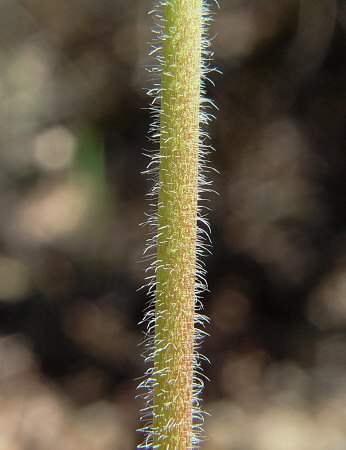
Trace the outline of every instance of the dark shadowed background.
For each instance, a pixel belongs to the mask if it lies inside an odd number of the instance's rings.
[[[141,440],[136,431],[141,401],[135,400],[137,380],[145,371],[141,353],[144,327],[138,327],[146,301],[145,290],[136,291],[144,282],[145,265],[141,262],[147,231],[138,225],[146,220],[148,183],[141,174],[148,160],[141,154],[152,145],[147,140],[150,121],[145,88],[150,87],[150,75],[144,68],[153,62],[148,56],[152,22],[147,13],[153,3],[139,0],[0,0],[0,450],[131,450]],[[207,260],[209,291],[205,297],[205,309],[211,320],[203,352],[212,362],[204,368],[210,380],[203,393],[207,412],[205,450],[345,450],[346,442],[346,3],[334,0],[223,0],[211,30],[216,67],[224,74],[211,75],[216,87],[208,84],[208,94],[220,108],[209,130],[216,152],[211,153],[211,165],[221,173],[213,175],[216,195],[210,194],[213,253]]]

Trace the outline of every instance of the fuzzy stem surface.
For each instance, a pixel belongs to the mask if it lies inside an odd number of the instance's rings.
[[[200,117],[202,62],[202,39],[203,27],[202,0],[168,0],[164,7],[164,29],[161,106],[160,121],[160,151],[157,254],[158,262],[156,281],[154,356],[153,421],[153,448],[188,450],[193,448],[193,393],[195,354],[194,350],[196,285],[196,257],[199,159]]]

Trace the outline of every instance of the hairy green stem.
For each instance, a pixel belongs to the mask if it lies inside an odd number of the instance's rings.
[[[163,45],[162,110],[160,121],[161,134],[160,143],[161,163],[158,220],[158,255],[156,317],[155,348],[161,348],[154,361],[156,384],[154,388],[154,447],[172,449],[191,449],[192,445],[194,342],[197,218],[198,178],[199,122],[201,70],[202,10],[202,0],[173,0],[166,5],[164,10],[166,38]]]
[[[198,333],[195,328],[199,316],[196,312],[197,278],[198,265],[196,256],[199,243],[197,226],[201,171],[200,155],[202,142],[200,129],[202,100],[202,80],[205,70],[203,59],[205,44],[203,37],[206,7],[202,0],[166,0],[161,2],[163,20],[161,62],[161,82],[158,90],[159,104],[158,110],[160,145],[158,193],[157,257],[153,284],[155,288],[152,351],[153,368],[150,373],[151,405],[152,416],[147,430],[148,438],[143,448],[177,449],[182,450],[192,449],[198,440],[198,433],[194,430],[199,427],[194,422],[200,418],[197,397],[200,387],[197,381],[197,341]]]

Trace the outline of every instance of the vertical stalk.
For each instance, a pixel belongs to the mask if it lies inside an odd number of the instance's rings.
[[[158,216],[158,244],[157,297],[155,307],[156,324],[155,329],[155,348],[161,348],[154,358],[154,371],[156,375],[153,403],[154,407],[153,440],[154,448],[181,449],[192,449],[193,422],[194,332],[195,310],[196,258],[198,185],[199,119],[201,82],[202,0],[172,0],[167,3],[164,9],[165,27],[165,40],[163,46],[162,96],[160,124],[160,182]]]
[[[161,0],[160,4],[162,13],[160,38],[162,42],[161,53],[159,58],[161,74],[160,84],[155,91],[159,105],[157,110],[158,122],[157,126],[160,139],[159,170],[159,178],[155,192],[158,196],[156,235],[154,241],[156,247],[156,259],[153,266],[155,273],[150,283],[154,296],[154,313],[149,312],[152,368],[148,370],[149,378],[141,385],[150,389],[148,427],[144,429],[148,440],[139,448],[156,448],[174,450],[191,450],[198,442],[198,431],[200,416],[197,397],[202,385],[197,376],[198,365],[197,352],[199,333],[195,327],[202,317],[195,310],[200,285],[198,280],[203,271],[198,263],[196,255],[200,252],[199,231],[197,227],[199,206],[198,201],[203,181],[201,173],[201,150],[204,146],[199,124],[207,122],[207,114],[201,113],[202,95],[202,79],[206,71],[206,65],[203,59],[207,45],[203,33],[206,20],[206,0]]]

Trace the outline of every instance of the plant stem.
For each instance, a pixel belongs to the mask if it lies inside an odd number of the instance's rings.
[[[145,359],[153,365],[146,371],[147,378],[138,386],[145,389],[146,404],[142,412],[146,425],[142,430],[146,435],[145,441],[139,448],[149,449],[190,450],[198,446],[204,416],[199,407],[199,394],[204,386],[199,377],[200,361],[198,351],[203,332],[196,327],[204,323],[205,317],[199,314],[200,305],[199,295],[205,287],[203,263],[196,257],[203,254],[205,246],[201,235],[207,231],[197,227],[199,221],[208,227],[205,217],[201,215],[200,197],[209,183],[205,180],[203,170],[207,147],[204,142],[205,134],[200,127],[210,119],[202,106],[209,101],[204,98],[204,80],[209,70],[207,63],[209,43],[204,34],[206,24],[210,19],[206,0],[157,0],[158,8],[153,11],[160,24],[157,31],[159,46],[153,48],[160,65],[152,70],[161,75],[151,92],[154,97],[152,105],[157,121],[152,126],[152,136],[160,138],[160,153],[154,155],[146,173],[155,175],[156,182],[150,194],[159,197],[155,212],[148,220],[148,224],[154,227],[154,235],[148,241],[147,251],[155,249],[149,269],[155,272],[147,278],[149,282],[149,294],[153,300],[154,308],[145,313],[145,320],[149,321],[146,346],[150,353]]]
[[[195,346],[196,260],[199,156],[202,55],[203,11],[202,0],[168,0],[164,7],[164,40],[162,52],[163,62],[162,68],[160,126],[160,152],[157,257],[154,352],[153,421],[153,448],[186,450],[193,447],[193,413]]]

